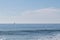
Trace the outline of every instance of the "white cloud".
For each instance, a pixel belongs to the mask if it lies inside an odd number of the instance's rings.
[[[22,12],[22,16],[15,16],[15,18],[11,17],[6,18],[6,20],[4,18],[2,19],[0,18],[1,20],[0,20],[1,22],[4,22],[4,20],[5,20],[5,22],[7,22],[7,23],[10,22],[10,23],[15,21],[16,23],[60,23],[60,9],[57,8],[43,8],[43,9],[38,9],[38,10],[25,11],[25,12]],[[4,19],[4,20],[3,19]],[[9,20],[10,19],[10,20]],[[1,21],[2,20],[2,21]]]

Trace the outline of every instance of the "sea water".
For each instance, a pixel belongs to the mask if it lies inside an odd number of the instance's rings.
[[[26,27],[27,25],[23,26],[22,25],[15,25],[15,27],[13,27],[14,25],[11,25],[9,24],[10,26],[8,27],[8,24],[5,24],[5,25],[0,25],[1,28],[1,31],[0,31],[0,40],[60,40],[60,30],[59,30],[60,25],[53,25],[53,24],[49,24],[49,25],[47,25],[45,24],[45,25],[36,25],[36,26],[35,25],[28,25],[28,27]],[[10,26],[12,26],[10,27]],[[8,29],[10,29],[8,30]],[[35,26],[35,27],[34,27]],[[53,27],[54,26],[54,27]],[[5,28],[4,28],[5,27]],[[12,27],[12,28],[11,27]],[[50,28],[50,29],[49,29]],[[18,30],[17,30],[18,29]],[[20,29],[20,30],[19,30]]]

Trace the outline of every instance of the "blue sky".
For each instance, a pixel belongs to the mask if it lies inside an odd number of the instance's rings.
[[[15,21],[17,23],[60,23],[60,0],[0,0],[0,23],[13,23]]]

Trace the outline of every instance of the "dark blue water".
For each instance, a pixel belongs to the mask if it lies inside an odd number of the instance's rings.
[[[49,29],[47,30],[51,29],[60,30],[60,24],[0,24],[0,30],[5,30],[3,31],[7,30],[11,30],[9,31],[14,30],[42,30]]]
[[[60,40],[60,24],[0,24],[0,40]]]

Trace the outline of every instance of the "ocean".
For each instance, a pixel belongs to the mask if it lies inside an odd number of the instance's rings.
[[[0,24],[0,40],[60,40],[60,24]]]

